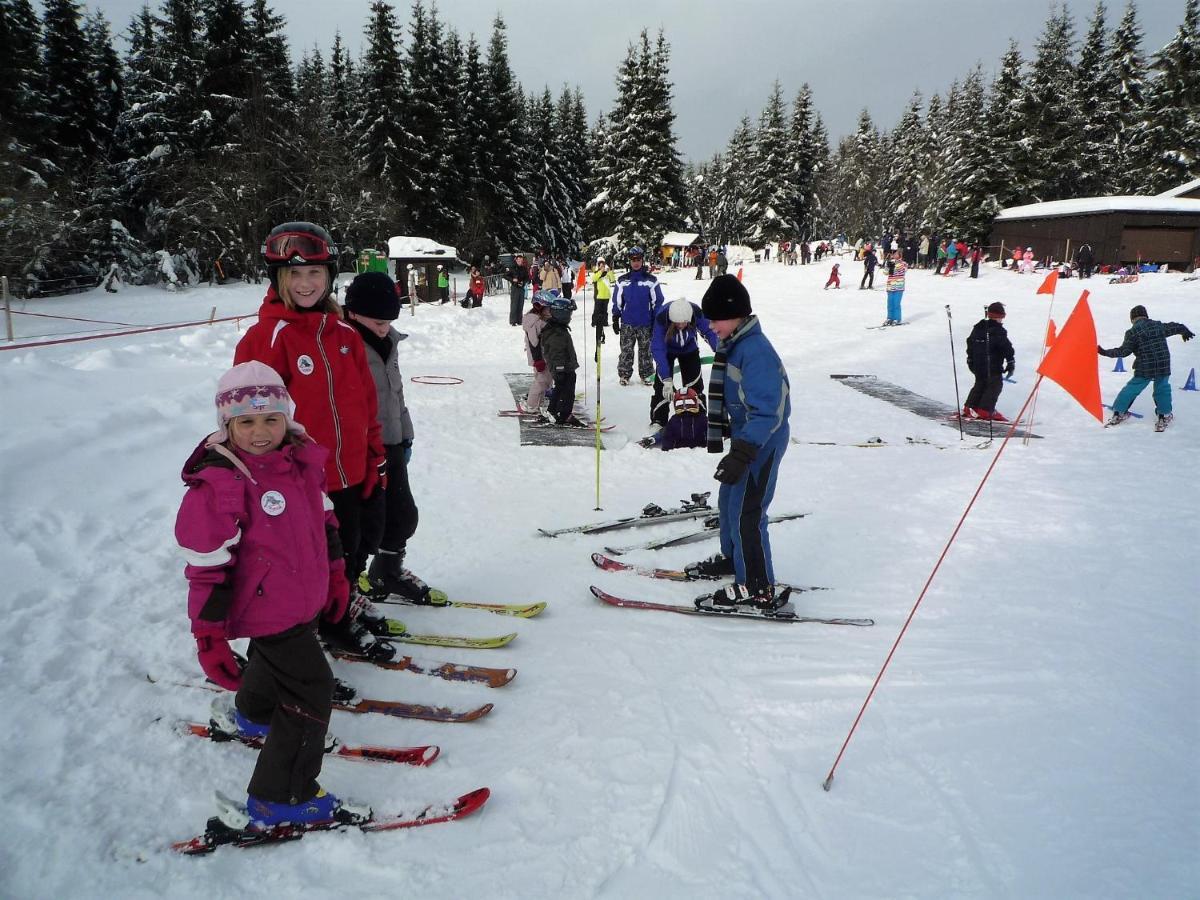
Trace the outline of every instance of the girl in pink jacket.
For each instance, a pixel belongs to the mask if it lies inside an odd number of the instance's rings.
[[[264,742],[249,785],[246,809],[250,828],[269,828],[284,822],[307,823],[368,818],[371,810],[343,803],[318,785],[332,703],[333,676],[313,629],[319,615],[336,622],[345,615],[349,594],[336,519],[324,490],[327,451],[311,440],[291,416],[292,403],[280,376],[266,364],[253,361],[235,366],[219,380],[216,398],[218,428],[193,451],[181,473],[187,489],[177,516],[176,537],[187,561],[188,612],[201,666],[211,680],[236,694],[232,701],[224,694],[214,701],[211,722],[213,733]],[[249,661],[242,671],[227,641],[249,637]],[[232,828],[246,826],[238,811],[222,810]]]

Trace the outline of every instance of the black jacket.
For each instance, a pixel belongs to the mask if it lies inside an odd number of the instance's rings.
[[[1003,374],[1005,363],[1015,364],[1015,353],[1004,326],[995,319],[985,318],[976,324],[967,339],[967,365],[972,374],[990,376]]]

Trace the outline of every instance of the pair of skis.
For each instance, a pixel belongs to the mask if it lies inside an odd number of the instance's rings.
[[[719,527],[719,518],[715,514],[703,520],[703,528],[677,537],[618,547],[606,546],[605,550],[611,555],[618,556],[631,552],[641,550],[657,550],[684,545],[705,540],[715,536]],[[811,513],[793,513],[769,517],[769,524],[776,524],[806,517]]]
[[[692,494],[690,500],[681,502],[679,507],[671,509],[664,509],[654,504],[648,504],[639,515],[600,522],[555,529],[538,528],[538,533],[547,537],[556,537],[566,534],[597,534],[620,529],[640,527],[713,516],[717,513],[708,503],[709,492]]]
[[[506,646],[518,636],[516,632],[484,638],[434,634],[414,634],[408,631],[406,626],[401,620],[386,618],[387,634],[375,635],[390,642],[449,648],[478,649],[492,649]],[[532,618],[545,610],[547,603],[519,604],[501,604],[479,603],[449,600],[441,591],[433,591],[429,603],[416,603],[394,595],[371,598],[373,602],[419,607],[474,609],[519,618]],[[360,589],[364,587],[360,580]]]

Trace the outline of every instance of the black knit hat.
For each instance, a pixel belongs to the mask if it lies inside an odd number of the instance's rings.
[[[1130,310],[1130,316],[1131,322],[1139,318],[1149,318],[1146,308],[1142,305],[1137,305]]]
[[[988,317],[999,318],[1004,318],[1006,314],[1005,308],[1001,302],[993,302],[986,308],[986,313]]]
[[[712,280],[702,299],[702,310],[706,318],[717,321],[745,318],[751,314],[750,296],[743,284],[734,275],[722,274]]]
[[[346,289],[344,306],[347,310],[362,316],[383,321],[390,321],[399,317],[400,305],[394,280],[384,272],[366,272],[356,276]]]

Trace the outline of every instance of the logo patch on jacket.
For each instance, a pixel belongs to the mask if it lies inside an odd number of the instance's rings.
[[[311,375],[315,368],[312,358],[305,354],[298,357],[296,361],[297,370],[304,375]]]
[[[339,349],[339,352],[343,355],[347,355],[350,351],[350,347],[347,345],[342,345]]]
[[[264,512],[270,516],[279,516],[286,510],[286,500],[280,492],[272,490],[263,494],[261,500],[261,505]]]

